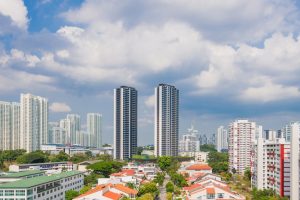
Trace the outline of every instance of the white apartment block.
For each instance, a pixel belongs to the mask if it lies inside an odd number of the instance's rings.
[[[40,176],[32,178],[20,180],[8,183],[2,184],[0,186],[0,195],[2,199],[8,199],[17,200],[21,199],[32,200],[36,199],[41,200],[65,200],[65,192],[69,190],[74,190],[79,192],[83,186],[83,180],[84,178],[82,172],[72,171],[68,172],[62,172],[64,173],[48,176]]]
[[[0,101],[0,149],[3,150],[12,150],[19,149],[20,147],[20,104],[18,103],[12,102],[4,102]]]
[[[102,115],[98,113],[88,113],[87,116],[87,131],[90,137],[90,141],[89,143],[91,147],[101,148],[102,146],[102,124],[101,126],[102,120]]]
[[[259,135],[262,135],[262,128],[261,126],[257,126],[255,122],[251,122],[247,120],[237,120],[229,124],[228,131],[228,143],[229,165],[229,169],[231,172],[234,168],[238,174],[243,174],[246,168],[250,168],[251,164],[251,156],[252,144]]]
[[[253,145],[252,159],[251,174],[252,172],[251,182],[252,186],[256,188],[261,190],[266,189],[271,189],[275,191],[278,195],[283,196],[290,196],[290,143],[286,142],[284,138],[274,138],[271,140],[259,137]]]
[[[291,149],[290,156],[290,198],[291,200],[298,199],[300,198],[300,194],[299,196],[300,190],[300,182],[299,175],[300,171],[299,162],[300,154],[299,150],[300,141],[299,143],[300,135],[300,122],[292,122],[288,125],[290,128],[290,145]]]
[[[208,152],[204,152],[198,151],[197,152],[193,151],[191,152],[179,152],[179,156],[187,157],[191,157],[195,159],[193,160],[196,162],[204,163],[207,163],[208,155],[209,153]]]
[[[65,130],[67,131],[67,136],[70,137],[70,144],[79,144],[79,136],[78,138],[81,128],[81,122],[80,115],[76,114],[68,114],[67,117],[66,123],[70,123],[66,125],[69,126],[69,129]]]
[[[48,144],[65,144],[66,142],[66,132],[64,128],[58,127],[60,126],[56,123],[49,123],[48,126],[49,126],[48,137]]]
[[[195,130],[193,126],[192,127],[188,129],[188,133],[182,136],[182,140],[179,141],[179,152],[193,152],[200,151],[200,142],[198,132],[198,130]]]
[[[48,141],[48,100],[45,98],[39,96],[35,96],[31,94],[21,94],[21,100],[20,107],[21,105],[20,114],[20,134],[21,132],[20,139],[20,147],[28,152],[39,150],[41,145],[47,143]]]
[[[155,119],[154,126],[154,150],[156,156],[178,156],[178,140],[179,118],[178,119],[179,111],[179,90],[174,86],[169,85],[165,84],[159,84],[159,86],[155,88]]]
[[[225,130],[224,126],[220,126],[217,130],[216,143],[216,148],[218,152],[221,152],[223,150],[228,150],[228,133],[226,129]]]

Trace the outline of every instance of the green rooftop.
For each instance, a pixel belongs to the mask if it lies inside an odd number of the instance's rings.
[[[82,174],[81,172],[75,171],[70,171],[66,172],[62,172],[62,173],[49,176],[40,176],[28,179],[24,179],[0,185],[0,189],[17,188],[29,188],[42,184],[50,182],[55,181],[72,176]]]
[[[21,178],[23,177],[30,176],[38,174],[45,174],[45,172],[40,170],[29,170],[27,171],[19,172],[11,173],[0,176],[0,180],[2,178]]]

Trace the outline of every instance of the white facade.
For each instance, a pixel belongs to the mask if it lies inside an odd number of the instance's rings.
[[[20,104],[18,103],[12,102],[14,103],[8,102],[4,102],[0,101],[0,149],[3,150],[12,150],[19,149],[20,147]]]
[[[203,152],[197,151],[199,152],[179,152],[179,154],[180,156],[193,157],[195,162],[206,163],[207,163],[208,154],[210,153],[206,152]]]
[[[70,139],[70,144],[79,144],[79,138],[78,136],[80,132],[81,128],[81,123],[80,116],[77,114],[68,114],[67,117],[66,123],[70,123],[66,125],[69,126],[69,129],[65,130],[67,131],[67,137],[71,138]]]
[[[101,126],[102,120],[102,115],[98,113],[88,113],[87,116],[87,131],[89,135],[90,139],[90,141],[89,143],[91,147],[101,148],[102,146],[102,124]]]
[[[299,184],[299,175],[300,171],[299,164],[299,155],[300,157],[299,150],[299,146],[300,126],[300,122],[293,122],[288,125],[290,128],[291,151],[290,164],[291,173],[290,174],[290,199],[294,200],[295,199],[299,199],[300,196],[299,195],[300,190],[299,189],[300,185]]]
[[[284,138],[274,138],[271,140],[266,140],[265,138],[259,137],[253,145],[252,159],[251,174],[252,172],[251,182],[252,186],[256,188],[261,190],[266,189],[271,189],[275,191],[278,195],[283,196],[290,196],[290,143],[286,142]]]
[[[255,140],[257,138],[262,135],[262,128],[261,126],[257,126],[255,122],[251,122],[247,120],[237,120],[231,123],[230,124],[228,130],[228,143],[229,165],[229,169],[231,172],[234,168],[238,174],[243,174],[246,168],[250,168],[251,164],[251,158],[252,144]]]
[[[48,100],[45,98],[39,96],[35,96],[31,94],[21,94],[21,102],[20,107],[21,105],[20,114],[21,118],[20,127],[20,147],[28,152],[39,150],[41,145],[47,143],[48,141]]]
[[[223,150],[228,150],[228,133],[226,129],[225,130],[224,126],[220,126],[217,130],[216,144],[216,148],[218,152],[221,152]]]
[[[48,137],[48,143],[51,144],[66,144],[66,132],[64,128],[58,127],[60,126],[56,123],[49,123],[48,126],[49,126]]]
[[[196,152],[200,151],[200,142],[198,132],[198,130],[195,130],[193,126],[192,127],[188,129],[188,133],[182,136],[182,140],[179,141],[179,152]]]
[[[154,139],[154,148],[156,156],[165,156],[163,155],[172,156],[178,156],[178,138],[179,120],[178,115],[179,117],[179,90],[173,86],[165,84],[159,84],[159,86],[155,88],[155,110]]]

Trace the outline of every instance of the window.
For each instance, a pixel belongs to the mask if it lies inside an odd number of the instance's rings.
[[[5,190],[5,196],[14,196],[14,190]]]
[[[25,190],[16,190],[16,196],[25,196]]]
[[[218,198],[224,198],[224,193],[218,193],[217,197],[218,195]]]
[[[27,191],[27,195],[32,195],[33,194],[33,190],[32,189],[28,189]]]
[[[3,196],[3,190],[0,190],[0,196]]]

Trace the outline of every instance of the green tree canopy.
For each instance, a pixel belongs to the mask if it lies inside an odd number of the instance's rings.
[[[215,152],[218,150],[216,150],[214,145],[210,144],[204,144],[200,146],[200,150],[204,152]]]
[[[69,155],[64,152],[65,151],[61,151],[56,155],[54,155],[50,156],[50,161],[53,162],[57,162],[68,161],[69,159]]]
[[[228,170],[228,153],[223,153],[212,151],[208,153],[208,164],[213,168],[213,172],[216,173],[227,172]]]
[[[48,155],[44,153],[41,151],[36,151],[28,153],[22,155],[18,157],[16,161],[18,162],[16,163],[22,164],[39,163],[49,162],[48,161]]]
[[[155,183],[154,182],[150,182],[140,186],[138,194],[138,196],[141,196],[148,193],[155,195],[158,194],[159,191]]]
[[[172,160],[170,156],[162,156],[158,158],[158,164],[161,170],[165,171],[171,166]]]
[[[65,200],[72,200],[78,196],[79,196],[79,192],[72,190],[68,190],[67,192],[66,190],[65,196]]]
[[[136,199],[138,200],[154,200],[154,197],[151,193],[147,193],[143,195],[140,197]]]
[[[168,182],[166,185],[166,191],[169,193],[173,193],[174,191],[174,186],[172,182]]]
[[[113,173],[118,172],[120,171],[123,165],[123,163],[115,161],[101,161],[88,166],[88,170],[89,169],[93,170],[94,173],[102,175],[105,177],[109,177],[109,175]]]

